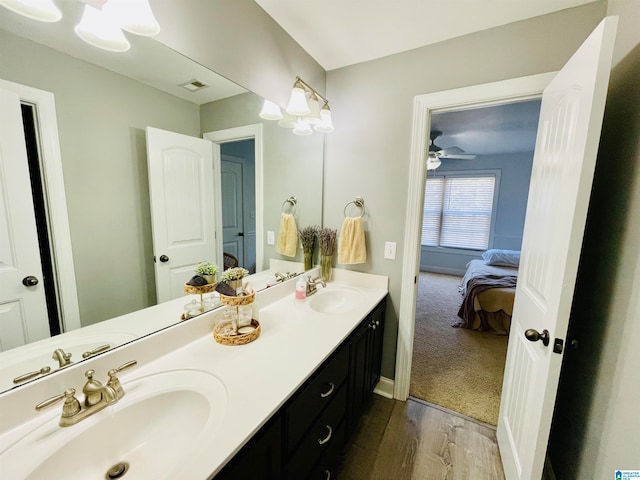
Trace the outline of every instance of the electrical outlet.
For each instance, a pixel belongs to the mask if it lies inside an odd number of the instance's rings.
[[[384,254],[384,258],[387,259],[395,260],[396,256],[396,242],[390,242],[386,241],[385,244]]]
[[[275,235],[274,231],[267,231],[267,244],[270,245],[274,245],[275,243]]]

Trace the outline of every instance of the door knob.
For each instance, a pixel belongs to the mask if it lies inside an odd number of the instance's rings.
[[[39,280],[34,276],[28,276],[24,278],[23,277],[22,284],[28,287],[36,286],[39,282]]]
[[[162,262],[164,263],[169,261],[169,257],[165,255],[161,255],[159,258],[160,262]]]
[[[244,237],[244,233],[242,232],[238,232],[238,236],[243,237]]]
[[[529,329],[525,331],[525,337],[530,341],[535,342],[541,340],[545,346],[549,346],[549,331],[545,329],[541,333],[534,329]]]

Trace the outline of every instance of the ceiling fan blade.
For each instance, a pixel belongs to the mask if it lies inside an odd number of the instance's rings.
[[[472,154],[458,154],[456,155],[441,155],[440,158],[447,159],[459,159],[470,160],[476,158],[476,155]]]
[[[438,154],[442,157],[443,156],[447,156],[461,154],[465,151],[458,147],[454,146],[450,147],[449,147],[439,150]]]

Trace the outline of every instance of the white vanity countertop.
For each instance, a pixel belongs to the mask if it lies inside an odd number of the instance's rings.
[[[263,296],[254,306],[261,307],[257,313],[261,326],[261,335],[255,342],[240,346],[227,346],[215,343],[211,331],[217,311],[205,314],[181,325],[183,331],[190,328],[193,339],[167,354],[145,361],[150,349],[160,350],[160,336],[154,343],[153,336],[120,348],[96,358],[94,369],[99,373],[136,357],[139,366],[121,374],[121,381],[126,393],[128,381],[160,371],[186,369],[197,369],[214,375],[224,383],[228,397],[222,418],[216,422],[213,433],[202,438],[176,471],[169,473],[166,478],[182,478],[205,479],[218,472],[241,448],[246,442],[286,401],[351,332],[388,292],[388,281],[387,277],[334,269],[334,280],[328,284],[327,292],[345,284],[360,294],[360,300],[350,312],[326,314],[312,310],[310,304],[314,297],[301,302],[294,299],[294,282],[287,282]],[[174,327],[163,332],[168,341],[176,341],[174,337],[187,334]],[[0,452],[4,451],[8,444],[1,444],[16,435],[1,435]],[[45,398],[32,398],[34,405]],[[320,286],[316,295],[321,296],[324,289]],[[81,379],[73,386],[80,387]],[[119,404],[107,408],[117,409]],[[170,337],[170,330],[176,332]]]

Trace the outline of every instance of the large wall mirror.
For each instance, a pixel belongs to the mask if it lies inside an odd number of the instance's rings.
[[[297,198],[296,215],[299,227],[321,224],[323,156],[324,139],[322,135],[299,137],[271,122],[261,120],[258,116],[262,103],[261,98],[149,38],[130,38],[132,50],[121,54],[101,51],[83,43],[72,33],[83,5],[60,1],[64,20],[55,24],[44,24],[24,18],[3,9],[0,16],[0,79],[50,92],[55,96],[55,107],[78,305],[80,327],[85,328],[155,305],[157,300],[147,155],[146,127],[202,138],[208,132],[231,132],[235,129],[261,125],[261,192],[248,191],[244,200],[245,214],[262,229],[254,236],[260,244],[251,246],[244,265],[253,271],[267,269],[271,258],[302,261],[302,251],[295,258],[281,257],[267,241],[266,231],[277,232],[284,201],[292,196]],[[250,137],[246,143],[225,135],[226,140],[220,141],[222,158],[230,162],[246,156],[242,153],[256,148]],[[8,364],[25,353],[29,345],[14,348],[2,346],[2,364]],[[131,336],[114,332],[110,347],[132,340]],[[195,80],[205,83],[207,87],[193,92],[181,87]],[[26,200],[9,200],[9,209],[19,209]],[[51,351],[58,346],[65,333],[50,339]],[[11,388],[11,379],[0,378],[0,391]],[[52,373],[58,364],[53,359],[50,363]],[[251,165],[246,170],[253,176]],[[254,253],[261,250],[260,259]]]

